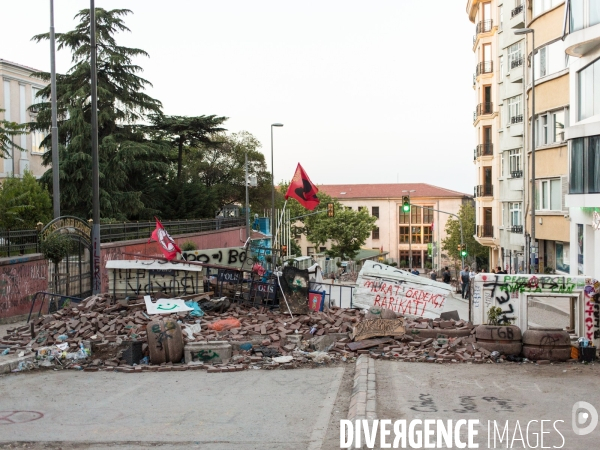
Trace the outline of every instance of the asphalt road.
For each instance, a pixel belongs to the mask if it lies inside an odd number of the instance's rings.
[[[323,449],[338,448],[339,438],[339,418],[345,418],[351,387],[353,364],[338,367],[286,370],[250,370],[241,372],[208,374],[204,371],[129,374],[109,372],[92,373],[69,371],[28,373],[0,376],[0,448],[84,448],[89,449],[124,448],[143,448],[260,449]]]
[[[480,424],[475,442],[480,444],[479,448],[533,448],[535,441],[534,433],[540,433],[540,420],[547,420],[544,431],[552,431],[544,436],[544,446],[568,449],[591,449],[600,447],[600,423],[591,434],[583,436],[575,435],[572,426],[572,409],[576,401],[587,401],[600,413],[600,365],[564,364],[543,365],[525,364],[435,364],[382,361],[376,362],[378,418],[394,420],[435,419],[478,419]],[[502,431],[508,421],[511,440],[515,432],[517,420],[525,439],[527,423],[533,420],[539,421],[531,424],[529,431],[530,444],[524,446],[517,439],[512,447],[500,442],[498,435],[494,445],[494,421]],[[586,422],[576,425],[581,429],[590,422]],[[564,441],[553,426],[557,420],[556,428],[564,437]],[[490,424],[491,433],[488,433],[488,420]]]

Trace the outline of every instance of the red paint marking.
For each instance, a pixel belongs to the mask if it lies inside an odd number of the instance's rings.
[[[36,411],[23,411],[16,410],[12,411],[0,411],[0,425],[6,425],[22,423],[30,422],[36,420],[43,418],[44,414],[40,412]]]

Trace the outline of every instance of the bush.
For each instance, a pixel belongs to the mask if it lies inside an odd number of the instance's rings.
[[[190,251],[197,250],[198,248],[197,244],[191,241],[185,241],[181,246],[181,250],[184,251]]]
[[[56,264],[60,263],[69,253],[73,247],[73,243],[68,235],[61,233],[55,233],[49,235],[41,244],[41,251],[45,258]]]

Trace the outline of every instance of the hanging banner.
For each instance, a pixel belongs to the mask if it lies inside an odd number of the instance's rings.
[[[409,272],[398,269],[394,267],[372,261],[365,261],[357,280],[357,285],[353,297],[353,305],[365,308],[376,306],[390,309],[398,314],[434,318],[439,317],[440,313],[445,311],[445,305],[447,298],[451,296],[452,289],[450,285],[414,275]]]

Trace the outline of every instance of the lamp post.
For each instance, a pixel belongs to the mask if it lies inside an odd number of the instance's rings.
[[[90,0],[90,30],[91,56],[90,60],[91,66],[91,117],[92,159],[92,205],[93,209],[92,214],[93,221],[92,228],[92,259],[93,263],[92,282],[92,294],[99,294],[101,291],[102,270],[100,258],[101,251],[100,230],[99,182],[98,124],[97,107],[97,56],[96,33],[95,5],[94,0]]]
[[[274,176],[273,153],[273,127],[283,127],[283,124],[279,123],[272,123],[271,126],[271,164],[272,186],[272,209],[271,224],[272,246],[276,245],[274,241],[275,235],[275,205],[274,182],[275,184]]]
[[[249,183],[248,174],[248,160],[247,149],[245,155],[245,201],[246,219],[246,223],[247,239],[251,238],[250,237],[250,227],[249,206],[249,200],[248,181]]]
[[[531,226],[530,235],[529,258],[528,264],[529,268],[528,273],[532,273],[531,270],[535,270],[535,260],[531,250],[535,243],[535,197],[536,193],[535,178],[535,47],[534,30],[530,28],[523,28],[514,31],[514,34],[521,35],[531,34],[532,38],[531,75],[532,86],[531,117],[531,198],[530,202],[531,206]]]
[[[408,213],[409,213],[409,271],[413,272],[412,271],[412,223],[411,218],[412,214],[412,210],[410,209]],[[411,193],[417,191],[415,190],[402,190],[403,193],[408,193],[409,201],[410,204],[410,195]]]
[[[58,134],[57,121],[57,106],[56,83],[55,54],[55,41],[54,18],[54,1],[50,0],[50,43],[51,75],[51,143],[53,190],[53,214],[55,219],[60,217],[60,199],[59,176]]]

